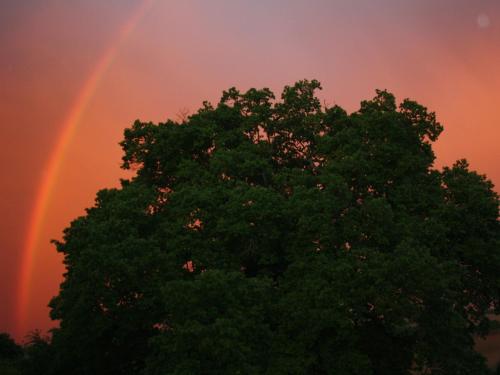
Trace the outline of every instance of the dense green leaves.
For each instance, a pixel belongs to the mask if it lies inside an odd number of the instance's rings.
[[[271,320],[270,306],[275,293],[269,281],[261,278],[247,278],[240,272],[227,272],[216,270],[209,270],[196,276],[191,280],[177,280],[168,282],[161,291],[169,314],[167,321],[160,326],[162,334],[152,340],[153,351],[149,358],[146,374],[162,374],[166,373],[179,374],[262,374],[265,370],[269,359],[268,352],[272,335],[270,324]]]
[[[474,352],[472,336],[489,332],[488,312],[500,312],[499,296],[500,236],[497,195],[488,179],[471,171],[464,160],[441,171],[433,169],[434,154],[431,145],[443,131],[434,114],[416,102],[405,100],[398,106],[392,93],[377,91],[374,99],[361,102],[360,110],[349,115],[341,107],[323,108],[315,94],[321,84],[313,80],[286,86],[279,101],[269,89],[240,92],[234,88],[225,91],[216,107],[207,103],[186,121],[155,124],[137,121],[125,131],[123,167],[138,172],[135,178],[122,182],[122,188],[98,192],[95,206],[71,224],[57,248],[64,254],[67,271],[59,295],[51,301],[52,317],[62,322],[53,335],[55,374],[367,374],[408,374],[420,371],[448,374],[484,374],[484,360]]]
[[[0,333],[0,373],[6,375],[19,375],[19,363],[23,355],[23,351],[21,347],[15,343],[13,339],[9,335],[5,333]]]

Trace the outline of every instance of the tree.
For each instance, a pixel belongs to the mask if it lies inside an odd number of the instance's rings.
[[[279,101],[269,89],[241,91],[232,88],[224,92],[217,107],[205,102],[200,110],[180,122],[148,123],[137,121],[123,134],[123,168],[136,170],[136,177],[122,181],[121,188],[100,190],[94,207],[70,224],[56,248],[64,255],[67,271],[58,296],[51,301],[52,317],[62,323],[53,335],[54,373],[93,374],[408,374],[417,372],[447,374],[486,374],[485,360],[473,350],[473,335],[486,335],[489,328],[488,312],[499,313],[500,255],[499,199],[490,181],[470,169],[465,159],[440,171],[434,168],[432,145],[443,129],[432,112],[414,101],[405,100],[398,106],[389,91],[377,91],[374,99],[362,102],[359,110],[349,115],[340,107],[323,108],[316,94],[320,82],[303,80],[285,88]]]
[[[1,332],[0,335],[0,373],[3,375],[15,375],[19,374],[19,368],[18,370],[19,363],[22,358],[23,352],[22,347],[15,343],[15,341],[11,338],[9,334]]]
[[[53,348],[50,344],[50,337],[43,335],[39,329],[31,332],[27,335],[25,344],[24,345],[24,357],[20,367],[22,375],[27,375],[50,374],[52,370],[54,354],[52,353]]]

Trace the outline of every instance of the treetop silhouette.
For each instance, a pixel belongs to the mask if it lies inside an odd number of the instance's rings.
[[[53,332],[54,374],[408,374],[412,371],[431,371],[446,374],[486,374],[484,359],[473,350],[473,335],[485,335],[489,329],[488,312],[499,313],[500,259],[500,231],[498,217],[498,197],[487,177],[471,171],[465,159],[441,170],[435,169],[432,145],[443,129],[432,112],[408,98],[398,105],[390,92],[377,90],[375,98],[361,102],[360,110],[350,114],[338,106],[324,108],[315,94],[321,87],[317,80],[304,80],[285,87],[279,100],[269,89],[251,89],[243,93],[234,88],[225,91],[216,107],[205,101],[201,109],[179,122],[154,123],[137,121],[123,133],[123,168],[137,171],[135,178],[122,181],[121,188],[98,191],[95,205],[68,227],[56,248],[64,255],[67,271],[59,293],[50,303],[52,317],[62,324]]]

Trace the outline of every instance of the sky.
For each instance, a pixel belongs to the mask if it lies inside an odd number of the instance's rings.
[[[307,1],[283,0],[255,1],[247,0],[182,1],[158,0],[23,0],[5,0],[0,3],[0,158],[3,168],[0,191],[0,331],[7,331],[20,341],[29,330],[51,328],[47,303],[57,292],[65,269],[50,239],[61,239],[63,229],[93,204],[95,193],[100,189],[118,186],[119,178],[131,176],[120,169],[121,151],[119,145],[123,132],[135,119],[157,122],[176,117],[186,110],[194,113],[205,99],[216,104],[223,89],[235,86],[241,89],[269,87],[278,95],[283,86],[305,78],[319,80],[324,88],[319,97],[328,105],[336,104],[355,112],[361,100],[373,97],[375,89],[389,89],[400,101],[408,97],[435,111],[445,130],[436,144],[437,166],[449,165],[459,158],[467,158],[473,169],[486,174],[496,185],[500,185],[500,0],[311,0]]]

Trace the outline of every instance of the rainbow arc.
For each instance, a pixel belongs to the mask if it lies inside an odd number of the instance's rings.
[[[16,316],[18,324],[18,332],[24,332],[28,315],[29,301],[31,290],[32,273],[36,251],[40,241],[41,229],[52,197],[51,195],[58,179],[65,155],[76,133],[82,118],[102,79],[116,58],[120,50],[153,4],[154,0],[145,0],[141,3],[122,27],[116,39],[102,54],[96,65],[83,85],[62,125],[56,142],[47,160],[46,166],[37,191],[34,204],[28,226],[25,244],[23,250],[18,285]]]

